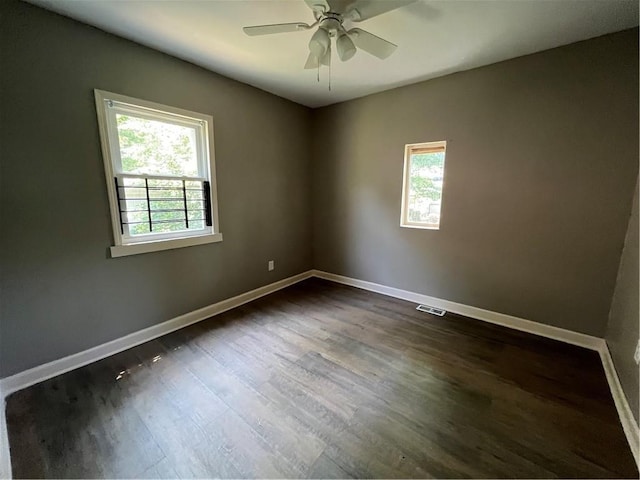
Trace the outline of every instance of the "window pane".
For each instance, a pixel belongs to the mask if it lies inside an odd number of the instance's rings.
[[[189,210],[188,212],[188,216],[190,223],[190,227],[193,222],[195,224],[196,219],[197,220],[203,220],[205,219],[205,215],[204,210]]]
[[[125,177],[119,180],[119,182],[123,185],[129,187],[140,187],[144,188],[145,186],[145,179],[141,178],[133,178]]]
[[[151,218],[153,223],[160,222],[175,221],[180,220],[184,223],[185,214],[184,210],[171,210],[167,211],[151,211]]]
[[[197,201],[189,201],[187,202],[187,206],[189,210],[203,210],[205,206],[205,204],[204,200],[199,200]]]
[[[204,200],[204,194],[202,189],[197,189],[191,190],[187,189],[186,193],[188,201],[189,200],[194,200],[192,201],[200,200]]]
[[[138,235],[149,234],[150,232],[148,223],[141,223],[139,224],[129,225],[129,231],[130,235]]]
[[[166,233],[186,230],[186,226],[184,221],[180,222],[162,222],[153,224],[153,229],[154,233]]]
[[[122,212],[128,212],[142,210],[146,211],[148,209],[148,205],[146,199],[138,200],[130,200],[128,199],[124,201],[121,201],[121,205],[123,205]]]
[[[439,225],[444,169],[445,152],[435,152],[433,153],[412,154],[410,158],[408,210],[407,221],[412,222],[424,223],[435,225]]]
[[[189,226],[190,224],[190,228],[195,229],[204,229],[206,226],[204,221],[202,220],[199,220],[195,221],[190,221]]]
[[[145,209],[144,211],[135,211],[123,212],[123,221],[130,224],[144,223],[148,223],[148,213]]]
[[[117,113],[116,118],[122,166],[122,173],[157,175],[186,176],[199,176],[197,155],[196,132],[195,128],[184,126]]]

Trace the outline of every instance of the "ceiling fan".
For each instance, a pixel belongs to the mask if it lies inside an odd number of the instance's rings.
[[[361,49],[381,59],[385,59],[395,51],[397,45],[359,28],[353,28],[346,30],[344,26],[345,22],[361,22],[415,2],[416,0],[303,0],[311,9],[316,20],[311,25],[302,22],[252,26],[243,27],[244,32],[250,36],[267,35],[271,34],[304,31],[318,27],[309,41],[309,54],[304,69],[313,69],[323,65],[329,66],[331,62],[331,39],[336,38],[336,49],[340,60],[347,61],[355,55],[357,49]]]

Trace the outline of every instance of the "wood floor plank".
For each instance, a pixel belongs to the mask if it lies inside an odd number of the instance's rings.
[[[243,383],[241,374],[235,373],[226,369],[215,360],[211,358],[203,362],[198,360],[187,363],[187,369],[192,373],[210,390],[217,393],[224,402],[266,442],[288,462],[300,471],[307,471],[324,449],[325,444],[315,432],[286,409],[281,406],[274,406],[272,400],[251,386],[251,381]]]
[[[353,478],[346,471],[341,468],[326,455],[323,453],[314,464],[310,470],[306,478],[313,479],[342,479]]]
[[[347,428],[348,420],[337,414],[331,409],[326,407],[322,399],[318,398],[310,392],[305,391],[304,387],[293,382],[281,383],[274,378],[260,386],[260,391],[281,409],[285,410],[293,416],[311,433],[326,444],[331,441],[335,434]]]
[[[266,440],[235,413],[234,411],[216,421],[217,431],[225,440],[223,450],[230,462],[240,473],[239,477],[244,478],[298,478],[305,475],[300,469],[290,463],[278,452],[271,447]]]
[[[164,454],[133,406],[125,398],[116,383],[116,376],[109,364],[111,360],[107,359],[68,374],[63,382],[59,377],[31,387],[43,407],[31,409],[32,415],[30,420],[25,418],[13,426],[20,429],[25,425],[31,432],[35,427],[37,444],[28,446],[26,452],[37,449],[41,452],[46,452],[44,464],[27,465],[30,478],[57,477],[85,478],[90,477],[134,477],[163,458]],[[37,461],[43,454],[34,456]]]
[[[372,435],[365,435],[359,436],[350,430],[345,430],[336,435],[334,442],[327,447],[325,454],[344,471],[354,478],[434,478],[432,476],[405,455],[394,445],[388,443],[382,444],[378,442],[378,438]]]
[[[412,303],[317,279],[310,279],[225,313],[9,396],[6,413],[15,478],[205,478],[639,478],[619,420],[597,352],[451,314],[439,318],[416,311]]]
[[[181,478],[173,467],[173,461],[165,457],[161,460],[155,464],[150,467],[139,475],[139,478],[144,479],[166,479]]]

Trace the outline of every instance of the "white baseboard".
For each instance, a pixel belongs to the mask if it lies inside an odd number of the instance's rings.
[[[640,432],[638,424],[633,416],[632,411],[622,387],[606,341],[603,341],[603,345],[599,352],[610,390],[616,406],[620,420],[624,430],[626,437],[639,469],[640,469]]]
[[[185,314],[114,340],[66,357],[35,367],[0,380],[0,391],[6,396],[14,392],[59,375],[123,351],[224,312],[299,282],[312,276],[311,271],[307,271],[219,302]]]
[[[4,393],[0,386],[0,406],[3,408],[0,416],[0,479],[8,479],[12,478],[12,469],[10,457],[10,452],[8,439],[8,435],[5,412],[5,408],[6,402]]]
[[[604,340],[600,338],[528,320],[505,314],[491,311],[400,289],[317,270],[312,270],[313,276],[397,298],[421,304],[428,304],[451,312],[487,322],[530,333],[590,349],[599,351]]]

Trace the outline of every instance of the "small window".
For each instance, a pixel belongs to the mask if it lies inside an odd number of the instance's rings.
[[[441,141],[417,144],[410,144],[405,146],[405,154],[401,222],[401,226],[414,228],[439,229],[443,189],[446,142]]]
[[[210,116],[97,90],[95,95],[110,202],[115,244],[111,249],[112,257],[214,242],[222,240],[217,223],[217,209],[213,147],[213,122]]]

